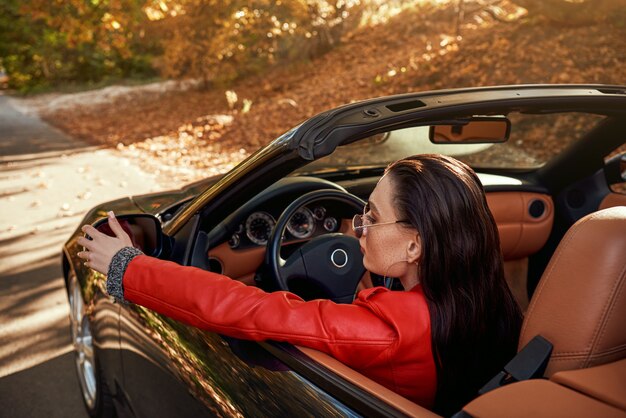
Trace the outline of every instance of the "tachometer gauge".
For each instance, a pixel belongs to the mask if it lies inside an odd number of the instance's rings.
[[[248,217],[245,224],[246,235],[252,242],[258,245],[266,245],[272,230],[275,224],[275,221],[271,215],[265,212],[255,212]]]
[[[325,219],[323,224],[325,229],[329,232],[333,232],[337,229],[338,223],[338,221],[333,217],[329,217]]]
[[[312,212],[306,207],[302,207],[296,211],[289,221],[287,228],[290,233],[295,237],[301,239],[310,237],[314,231],[315,227],[315,223]]]
[[[322,206],[318,206],[314,208],[313,213],[315,219],[319,221],[323,220],[326,214],[326,209]]]

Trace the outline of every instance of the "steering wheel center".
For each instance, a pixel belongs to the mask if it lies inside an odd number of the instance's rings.
[[[332,253],[330,259],[333,265],[338,268],[342,268],[346,266],[348,263],[348,255],[345,250],[341,249],[335,249]]]

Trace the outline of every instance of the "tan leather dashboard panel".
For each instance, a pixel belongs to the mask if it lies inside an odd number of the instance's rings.
[[[526,192],[491,192],[486,195],[488,204],[497,224],[499,232],[504,259],[509,260],[524,258],[538,251],[546,243],[553,225],[554,215],[554,207],[551,197],[545,194]]]
[[[265,256],[265,247],[258,247],[242,250],[233,250],[229,245],[227,241],[218,246],[209,250],[208,255],[209,259],[213,259],[219,262],[222,267],[222,274],[227,276],[244,282],[251,285],[254,282],[253,277],[256,271],[262,263]]]

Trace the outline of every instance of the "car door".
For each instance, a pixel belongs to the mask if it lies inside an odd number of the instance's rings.
[[[122,306],[120,318],[121,346],[124,377],[124,400],[136,417],[230,416],[357,416],[358,414],[317,387],[300,375],[292,371],[255,342],[232,339],[191,327],[138,305],[129,304]]]

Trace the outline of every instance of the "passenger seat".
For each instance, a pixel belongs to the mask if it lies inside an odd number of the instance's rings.
[[[626,417],[626,206],[617,206],[590,214],[573,225],[560,243],[544,273],[531,300],[522,328],[518,350],[539,334],[553,344],[553,350],[544,375],[545,379],[536,379],[509,384],[482,395],[466,405],[458,416],[482,418],[499,417]]]

